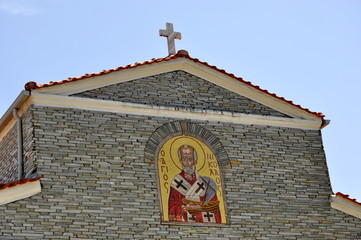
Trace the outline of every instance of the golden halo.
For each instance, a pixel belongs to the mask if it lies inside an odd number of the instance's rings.
[[[199,140],[189,136],[181,136],[170,139],[171,142],[169,152],[170,150],[170,157],[173,163],[178,169],[182,170],[182,168],[178,155],[178,149],[183,145],[188,145],[193,147],[197,153],[197,158],[198,156],[196,168],[198,172],[199,171],[204,167],[205,163],[205,152]]]

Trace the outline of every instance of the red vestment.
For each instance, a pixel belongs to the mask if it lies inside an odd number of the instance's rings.
[[[182,200],[187,197],[172,186],[170,190],[169,200],[168,205],[169,203],[169,220],[177,222],[187,222],[191,221],[198,222],[211,222],[209,215],[215,218],[215,223],[221,223],[221,215],[218,207],[215,212],[209,213],[205,212],[201,212],[194,216],[191,216],[191,220],[189,215],[186,211],[182,209],[182,205],[185,205]],[[196,174],[193,174],[193,179],[189,180],[185,178],[185,174],[183,170],[179,175],[185,179],[192,186],[196,181]],[[199,201],[203,202],[206,198],[205,194],[204,196],[199,196]],[[217,201],[217,196],[216,193],[210,201]],[[208,218],[208,220],[203,218]]]

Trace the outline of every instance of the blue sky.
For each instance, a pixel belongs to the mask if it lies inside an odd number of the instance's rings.
[[[301,0],[203,1],[171,1],[152,1],[140,0],[136,1],[94,0],[0,0],[0,68],[1,72],[0,105],[0,116],[4,113],[18,95],[28,81],[47,83],[129,64],[167,56],[166,39],[158,36],[159,28],[165,28],[165,22],[172,22],[176,31],[182,32],[183,40],[176,40],[176,49],[187,49],[191,56],[221,68],[274,93],[313,111],[324,113],[331,122],[322,132],[333,191],[345,193],[361,201],[361,161],[359,151],[361,145],[358,137],[361,133],[360,93],[361,81],[361,1],[355,0]]]

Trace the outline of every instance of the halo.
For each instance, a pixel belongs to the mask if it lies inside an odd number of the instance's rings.
[[[180,170],[182,170],[182,167],[178,157],[178,149],[183,145],[188,145],[193,147],[197,153],[198,158],[196,167],[197,171],[199,171],[204,167],[205,163],[205,152],[202,146],[199,142],[200,141],[190,136],[180,136],[174,138],[170,140],[171,141],[169,152],[170,150],[170,157],[174,165]]]

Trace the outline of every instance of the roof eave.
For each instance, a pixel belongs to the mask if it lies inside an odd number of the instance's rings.
[[[38,177],[34,179],[24,178],[26,179],[21,179],[18,181],[5,184],[3,184],[0,187],[1,194],[0,195],[0,205],[3,205],[9,203],[26,198],[30,197],[36,194],[41,192],[41,187],[40,178],[42,177]]]
[[[331,207],[335,209],[339,210],[345,213],[349,214],[353,216],[361,219],[361,203],[358,202],[354,199],[350,199],[349,196],[341,193],[336,193],[336,194],[330,196]]]
[[[241,82],[249,87],[258,91],[288,105],[301,110],[304,112],[310,114],[306,118],[311,118],[317,121],[320,121],[320,129],[328,125],[329,121],[324,119],[324,115],[319,112],[315,112],[311,111],[307,108],[303,108],[303,107],[273,93],[268,92],[268,91],[257,86],[248,81],[246,81],[240,77],[237,77],[233,74],[227,72],[223,69],[219,69],[218,67],[211,65],[196,58],[190,57],[186,50],[179,50],[175,55],[171,55],[164,58],[154,59],[140,63],[130,64],[123,67],[119,67],[115,69],[105,70],[98,73],[86,74],[80,77],[71,78],[57,82],[51,82],[47,84],[43,84],[39,85],[34,82],[30,82],[26,84],[25,89],[30,90],[35,90],[54,86],[55,87],[61,85],[65,83],[76,82],[80,80],[101,76],[107,75],[110,73],[118,72],[124,70],[128,70],[148,65],[159,63],[166,62],[180,58],[184,58],[201,65],[207,68],[212,69],[217,72],[223,74],[240,82]]]
[[[0,121],[0,131],[2,130],[5,125],[9,122],[12,117],[14,108],[15,109],[19,109],[23,104],[30,96],[30,91],[24,90],[22,90],[18,96],[12,104],[1,118]]]

